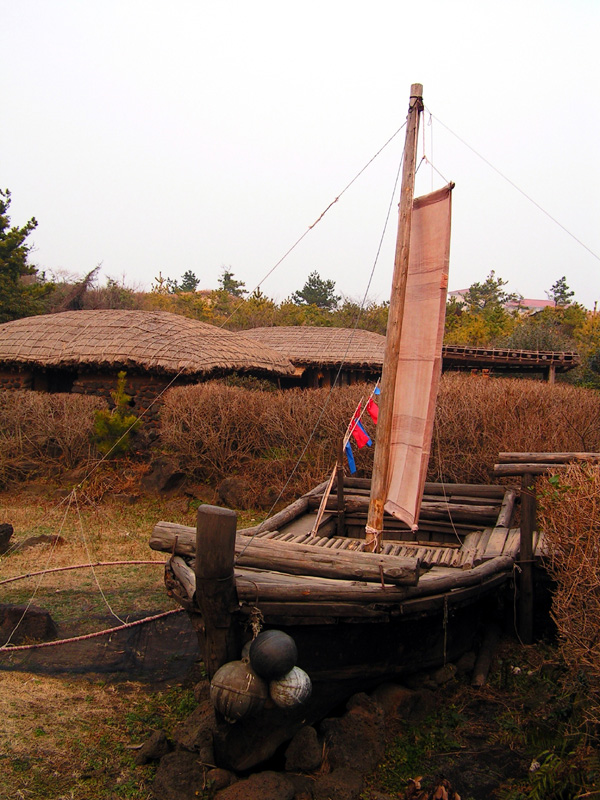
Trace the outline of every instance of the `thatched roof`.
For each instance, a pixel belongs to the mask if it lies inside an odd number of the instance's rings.
[[[385,344],[385,337],[374,332],[358,329],[300,326],[287,327],[283,326],[255,328],[244,332],[246,336],[273,348],[286,356],[296,365],[336,366],[343,362],[348,368],[382,369]]]
[[[19,319],[0,325],[0,364],[61,368],[87,367],[117,369],[134,369],[163,374],[204,375],[216,372],[231,371],[270,373],[285,375],[293,373],[293,366],[281,353],[256,340],[199,321],[162,311],[114,310],[81,310]]]

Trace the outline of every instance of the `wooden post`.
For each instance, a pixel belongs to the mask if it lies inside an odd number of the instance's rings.
[[[399,353],[408,271],[414,188],[416,169],[417,141],[420,112],[423,108],[422,84],[412,84],[408,113],[395,259],[381,385],[381,397],[372,478],[371,497],[366,530],[366,549],[372,551],[380,549],[388,474],[387,463],[391,434],[394,400],[394,391]]]
[[[548,374],[547,380],[549,384],[555,384],[556,368],[555,364],[551,364],[548,369],[548,371],[547,376]]]
[[[344,470],[343,466],[344,450],[344,445],[343,438],[339,440],[336,475],[337,481],[337,535],[341,537],[345,535],[345,513],[344,490]]]
[[[521,570],[520,574],[519,631],[521,639],[524,644],[531,644],[533,640],[533,535],[536,525],[535,476],[526,472],[522,475],[521,488],[521,513],[519,566]]]
[[[204,637],[203,659],[210,679],[221,665],[239,657],[236,646],[234,629],[232,627],[232,613],[237,609],[238,605],[234,574],[234,565],[237,516],[233,510],[207,505],[198,507],[196,537],[196,599],[202,615],[204,626]]]

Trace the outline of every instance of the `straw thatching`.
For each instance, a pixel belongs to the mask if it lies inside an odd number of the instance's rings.
[[[31,367],[61,369],[87,368],[108,370],[123,369],[167,375],[202,376],[227,372],[236,372],[287,375],[294,371],[290,362],[279,352],[258,341],[248,339],[244,335],[217,328],[205,323],[163,311],[117,310],[84,310],[23,318],[0,325],[0,363],[4,367]]]
[[[244,332],[246,336],[271,347],[288,357],[294,365],[315,365],[327,367],[338,366],[343,363],[346,368],[353,369],[381,370],[385,346],[385,337],[374,332],[358,329],[300,326],[291,327],[266,327],[251,329]]]

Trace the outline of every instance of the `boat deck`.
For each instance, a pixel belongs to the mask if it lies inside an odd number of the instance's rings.
[[[515,527],[500,527],[496,526],[468,532],[464,537],[457,533],[455,542],[447,542],[419,541],[419,531],[412,535],[417,539],[413,542],[399,541],[384,541],[382,553],[388,555],[417,558],[426,567],[442,567],[468,569],[498,556],[518,557],[520,541],[520,529]],[[365,539],[347,537],[312,535],[311,531],[316,521],[316,513],[303,515],[279,530],[259,532],[255,534],[256,539],[271,540],[289,544],[299,544],[334,550],[365,551]],[[536,532],[534,536],[534,558],[542,559],[544,552],[544,541],[543,534]],[[320,529],[327,528],[329,520],[323,519]]]

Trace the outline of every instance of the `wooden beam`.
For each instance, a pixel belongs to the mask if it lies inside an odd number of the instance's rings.
[[[522,476],[521,489],[521,512],[519,564],[520,570],[519,627],[520,637],[524,644],[531,644],[533,639],[533,536],[536,525],[536,512],[535,479],[534,474],[526,473]]]
[[[234,511],[210,505],[199,506],[197,517],[196,542],[196,599],[204,621],[203,642],[203,658],[209,678],[225,663],[238,657],[239,651],[234,636],[235,632],[231,625],[233,613],[237,610],[239,605],[235,586],[234,565],[237,516]]]

